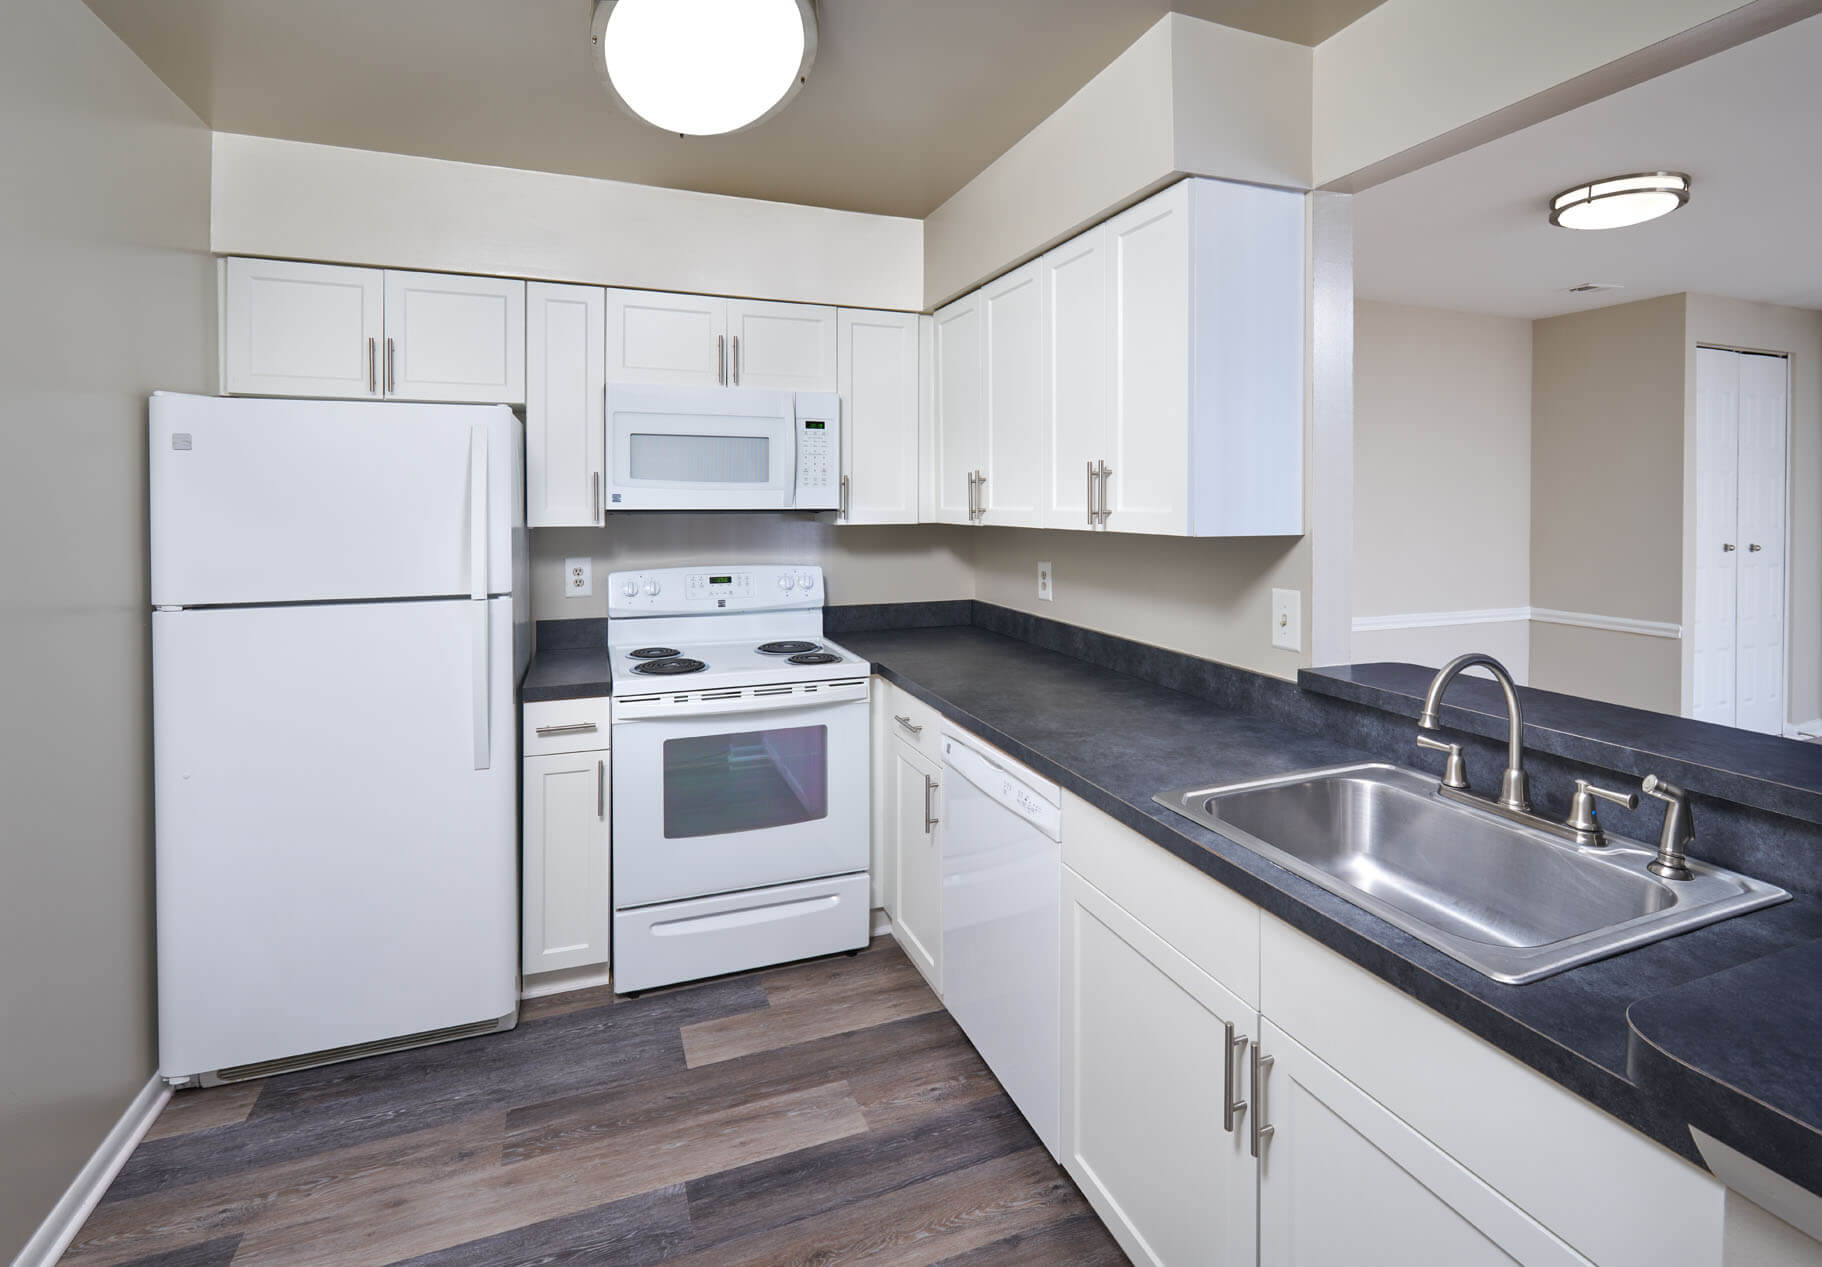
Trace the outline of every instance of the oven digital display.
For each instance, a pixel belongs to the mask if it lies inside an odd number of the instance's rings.
[[[712,585],[731,585],[733,578],[730,576],[709,576],[708,583]]]

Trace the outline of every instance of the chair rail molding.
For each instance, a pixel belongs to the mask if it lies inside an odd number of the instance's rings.
[[[1571,626],[1660,638],[1681,639],[1685,633],[1682,624],[1607,615],[1526,606],[1522,607],[1403,613],[1353,617],[1351,628],[1354,633],[1379,631],[1527,621]]]

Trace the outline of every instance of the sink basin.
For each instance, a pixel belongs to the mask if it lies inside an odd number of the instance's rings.
[[[1606,847],[1581,846],[1436,795],[1436,777],[1389,764],[1364,763],[1223,786],[1185,788],[1157,795],[1156,801],[1370,912],[1497,981],[1518,985],[1738,914],[1786,900],[1790,895],[1777,887],[1691,859],[1692,881],[1664,881],[1645,870],[1657,849],[1610,835]]]

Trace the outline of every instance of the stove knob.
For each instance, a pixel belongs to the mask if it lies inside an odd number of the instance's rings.
[[[661,584],[656,578],[646,580],[644,584],[644,592],[649,596],[657,596],[661,591]]]
[[[778,584],[781,589],[787,592],[794,588],[795,580],[793,576],[787,573],[782,575],[778,578]]]
[[[798,587],[806,591],[812,589],[814,584],[814,578],[809,573],[799,573],[796,579]]]
[[[623,582],[620,588],[623,595],[628,598],[632,598],[636,596],[639,588],[636,582],[632,580],[628,580]]]

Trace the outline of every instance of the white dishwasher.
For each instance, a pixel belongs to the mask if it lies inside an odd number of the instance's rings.
[[[1059,788],[973,737],[945,729],[941,746],[945,771],[942,832],[941,961],[943,965],[943,1001],[1054,1158],[1060,1147],[1061,850]]]

